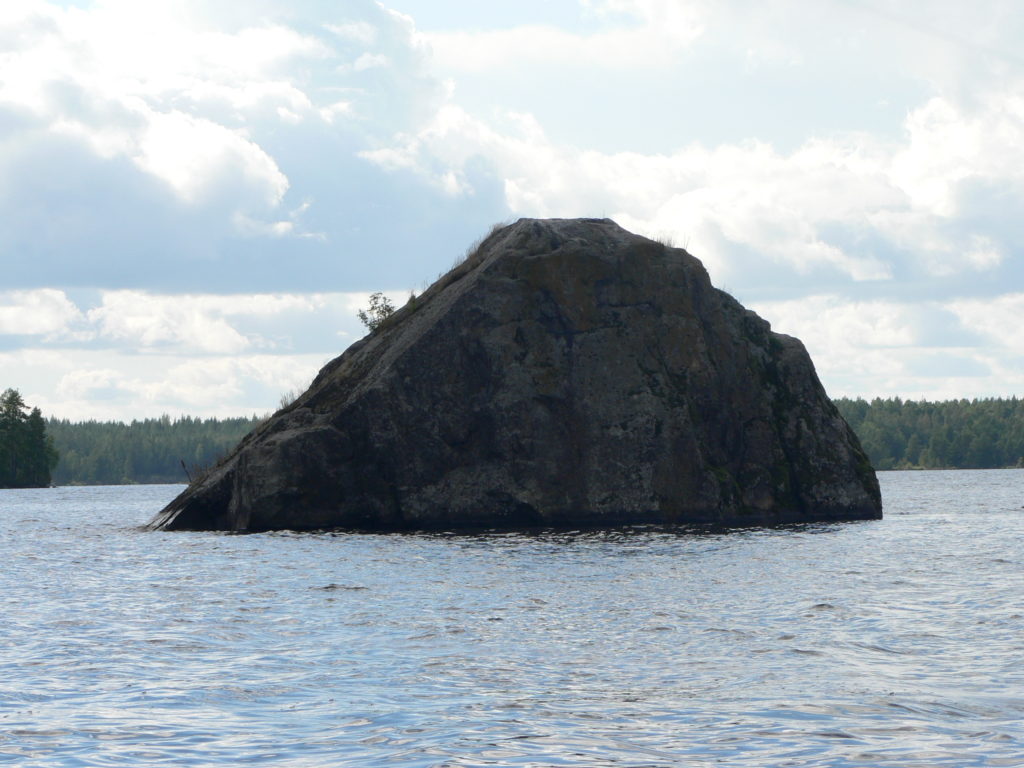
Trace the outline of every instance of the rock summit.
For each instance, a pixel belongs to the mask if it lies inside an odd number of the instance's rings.
[[[244,438],[233,452],[179,495],[150,524],[153,528],[243,531],[341,529],[377,530],[616,526],[634,524],[693,524],[748,525],[879,518],[882,509],[877,479],[856,437],[826,395],[804,346],[797,339],[772,332],[768,323],[711,284],[702,263],[685,251],[629,233],[608,219],[522,220],[495,230],[460,264],[324,367],[307,391]]]

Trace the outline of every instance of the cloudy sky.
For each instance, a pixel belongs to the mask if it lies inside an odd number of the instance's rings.
[[[379,289],[399,300],[428,284],[495,222],[526,216],[608,216],[637,233],[670,238],[704,261],[715,283],[806,344],[831,395],[938,398],[1024,395],[1024,262],[1024,53],[1024,8],[1015,0],[672,0],[246,0],[16,0],[0,6],[0,388],[14,387],[46,413],[71,419],[264,413],[363,333],[354,312]]]

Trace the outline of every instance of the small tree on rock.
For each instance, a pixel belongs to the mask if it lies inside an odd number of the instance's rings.
[[[374,331],[395,311],[395,307],[387,297],[381,292],[376,292],[371,295],[369,300],[370,304],[368,310],[359,310],[357,315],[360,320],[370,331]]]

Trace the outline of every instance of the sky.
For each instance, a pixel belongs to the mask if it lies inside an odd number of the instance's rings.
[[[0,4],[0,388],[13,387],[45,414],[73,420],[264,414],[365,332],[355,316],[371,292],[384,291],[397,303],[430,284],[495,223],[526,217],[608,216],[633,232],[671,240],[703,261],[715,284],[806,345],[830,396],[938,399],[1024,395],[1024,215],[1024,6],[1011,0],[699,0],[246,0],[17,0]]]

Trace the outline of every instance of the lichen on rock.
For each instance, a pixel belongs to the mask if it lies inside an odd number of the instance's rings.
[[[593,526],[657,523],[744,525],[879,518],[882,508],[877,480],[857,439],[829,400],[800,341],[771,331],[768,323],[713,286],[700,262],[685,251],[632,234],[607,219],[523,220],[496,230],[462,263],[326,366],[305,393],[245,438],[233,453],[169,504],[150,524],[154,528],[248,531],[279,529],[434,529]]]

